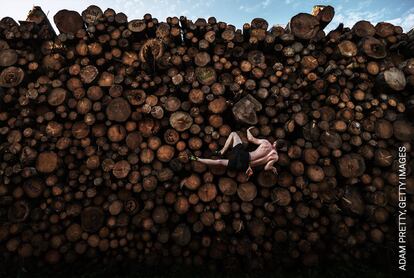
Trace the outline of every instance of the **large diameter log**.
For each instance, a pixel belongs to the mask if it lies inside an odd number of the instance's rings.
[[[377,59],[381,59],[385,58],[387,54],[385,45],[379,40],[375,38],[370,36],[367,36],[362,39],[361,43],[362,45],[362,49],[367,56]]]
[[[164,48],[162,43],[160,40],[156,39],[148,39],[141,48],[139,54],[139,58],[142,63],[146,63],[152,66],[156,63],[155,62],[161,58],[164,52]]]
[[[288,31],[292,33],[293,35],[299,39],[304,40],[309,40],[314,38],[320,29],[320,24],[318,19],[314,16],[310,14],[304,13],[300,13],[296,15],[290,20],[290,21],[287,27]]]
[[[82,12],[82,18],[84,22],[90,25],[93,24],[97,23],[100,18],[102,18],[103,14],[102,10],[97,6],[93,5],[90,6]]]
[[[74,34],[79,30],[83,29],[84,25],[83,20],[81,16],[78,12],[69,10],[60,10],[59,12],[55,14],[54,18],[53,18],[56,25],[56,26],[61,33],[70,33]]]
[[[398,140],[403,141],[413,141],[414,139],[414,125],[408,121],[404,120],[398,120],[394,122],[393,123],[393,131],[394,135]]]
[[[356,22],[352,28],[352,32],[356,35],[360,37],[365,37],[374,36],[376,32],[375,28],[370,22],[363,20]]]
[[[19,85],[23,80],[25,75],[23,70],[19,67],[12,66],[5,68],[0,74],[0,87],[14,87]]]
[[[313,7],[312,11],[312,15],[316,17],[319,21],[320,25],[320,29],[322,30],[333,20],[335,13],[334,7],[330,6],[317,5]]]
[[[16,51],[12,49],[5,49],[0,51],[0,66],[2,67],[6,67],[14,65],[17,61],[18,59],[18,55]]]
[[[406,85],[406,79],[404,73],[399,69],[395,67],[393,67],[380,73],[377,78],[377,86],[385,86],[390,89],[396,91],[401,91],[405,89]]]
[[[262,108],[262,106],[259,101],[256,100],[253,96],[249,95],[246,96],[239,101],[233,106],[232,111],[234,115],[236,120],[243,122],[247,124],[252,125],[257,124],[257,120],[258,122],[256,111],[260,111]]]

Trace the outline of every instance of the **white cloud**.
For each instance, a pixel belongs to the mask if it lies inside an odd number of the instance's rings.
[[[397,18],[391,20],[387,20],[387,22],[389,22],[395,25],[398,25],[402,27],[405,32],[407,32],[414,28],[414,13],[408,13],[410,14],[405,14],[403,17]]]
[[[243,5],[239,6],[239,10],[241,10],[248,13],[259,11],[259,10],[267,7],[271,2],[270,0],[265,0],[253,5]]]
[[[270,0],[266,0],[262,2],[261,1],[261,6],[264,8],[268,6],[269,5],[271,1]]]
[[[378,11],[366,10],[366,6],[371,2],[369,1],[363,1],[356,9],[346,10],[338,10],[332,22],[327,29],[328,31],[335,28],[339,23],[343,23],[347,27],[352,27],[357,21],[364,20],[370,21],[374,25],[379,22],[388,22],[397,25],[401,26],[406,33],[414,27],[414,8],[407,11],[400,17],[391,19],[384,18],[384,14],[386,14],[386,9],[384,8]]]
[[[215,0],[177,0],[173,1],[163,0],[154,0],[150,1],[146,0],[115,0],[115,2],[113,5],[115,10],[122,11],[127,14],[129,19],[137,18],[141,18],[146,13],[150,13],[154,17],[161,21],[165,21],[166,18],[170,16],[179,16],[183,15],[188,17],[190,19],[196,19],[201,16],[205,14],[210,7],[215,5]]]

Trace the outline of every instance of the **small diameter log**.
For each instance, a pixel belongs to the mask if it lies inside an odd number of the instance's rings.
[[[220,96],[209,103],[208,108],[212,113],[220,114],[224,112],[225,111],[227,107],[227,103],[225,98]]]
[[[124,94],[127,99],[131,105],[136,106],[143,105],[141,104],[145,103],[146,98],[146,94],[144,90],[136,89],[132,89],[124,92]]]
[[[162,162],[169,162],[174,156],[175,152],[175,148],[169,145],[163,145],[159,148],[158,148],[156,156]]]
[[[365,161],[361,155],[354,153],[350,153],[352,154],[347,154],[340,158],[338,162],[339,170],[340,174],[345,177],[348,178],[356,177],[361,176],[364,172],[366,168],[365,163]]]
[[[383,119],[379,119],[381,120],[376,121],[375,126],[375,132],[378,137],[379,138],[384,139],[388,139],[392,137],[393,135],[393,128],[392,124],[388,121]]]
[[[83,20],[81,16],[78,12],[69,10],[60,10],[59,12],[55,14],[54,18],[53,18],[56,25],[56,26],[61,33],[69,33],[76,34],[77,31],[83,29],[84,25]]]
[[[128,161],[124,160],[122,160],[117,162],[116,162],[113,167],[112,172],[115,177],[119,179],[122,179],[128,176],[128,175],[131,170],[131,166]]]
[[[108,139],[113,142],[119,142],[125,139],[125,138],[127,134],[126,130],[123,125],[115,124],[117,125],[112,125],[112,126],[108,128],[107,133]]]
[[[346,41],[343,41],[338,44],[338,48],[342,56],[349,57],[357,56],[356,55],[358,50],[356,45],[352,42],[348,40],[344,40]]]
[[[65,89],[61,88],[55,88],[49,93],[47,99],[48,103],[52,106],[58,106],[62,104],[65,100],[67,96],[67,92]]]
[[[174,112],[170,117],[169,122],[172,127],[176,130],[180,132],[184,131],[190,128],[193,123],[193,119],[188,113],[180,111],[176,111],[178,112]]]
[[[195,55],[194,62],[197,66],[202,67],[206,66],[211,60],[210,55],[206,52],[200,52]]]
[[[97,232],[102,226],[104,222],[104,213],[100,208],[96,207],[87,207],[82,211],[81,216],[81,223],[82,229],[88,232],[93,233]]]
[[[29,215],[30,211],[29,204],[25,201],[18,201],[13,204],[13,205],[9,207],[8,214],[7,213],[8,218],[12,223],[16,223],[25,221]]]
[[[197,79],[201,84],[206,85],[211,85],[216,81],[217,77],[216,72],[213,68],[209,67],[197,67],[195,71],[195,72]]]
[[[156,224],[163,224],[167,222],[169,217],[169,213],[166,207],[164,206],[158,206],[153,210],[152,214],[152,218]]]
[[[307,168],[306,172],[309,179],[314,182],[320,182],[325,178],[325,174],[323,170],[320,166],[315,165],[311,165]]]
[[[221,192],[225,195],[231,196],[232,195],[236,194],[237,190],[237,183],[233,179],[225,177],[221,177],[219,180],[218,185]]]
[[[36,198],[40,197],[43,193],[45,189],[45,186],[41,179],[31,178],[33,179],[29,179],[24,182],[23,189],[26,195],[30,198]]]
[[[216,198],[217,194],[217,190],[215,185],[210,183],[209,183],[202,185],[198,190],[198,195],[201,201],[206,202],[210,202],[214,200]]]
[[[237,194],[240,199],[245,202],[249,202],[253,200],[257,195],[257,190],[256,186],[252,183],[250,182],[246,182],[248,183],[243,183],[238,186],[237,190]]]
[[[77,241],[81,238],[82,232],[82,228],[79,224],[75,223],[73,224],[71,224],[66,230],[65,235],[68,241],[72,242],[76,242]]]
[[[365,209],[364,203],[360,194],[356,189],[353,189],[347,188],[343,197],[342,198],[342,203],[345,208],[356,214],[361,215],[362,215]]]
[[[261,171],[258,176],[258,178],[257,180],[260,186],[267,188],[269,188],[275,186],[277,183],[277,176],[271,171]]]
[[[258,66],[265,63],[265,57],[262,51],[256,50],[254,50],[249,52],[247,57],[248,59],[248,60],[252,66]]]
[[[87,84],[92,83],[98,75],[99,73],[98,69],[94,66],[93,65],[89,65],[81,69],[80,73],[81,81]]]
[[[131,109],[129,104],[125,99],[121,98],[116,98],[112,100],[111,100],[106,109],[106,114],[109,120],[119,122],[124,122],[128,119],[131,114]]]
[[[146,26],[145,21],[138,19],[134,20],[129,21],[128,26],[128,28],[131,32],[136,33],[142,33],[146,28]]]
[[[56,153],[54,152],[43,152],[38,155],[36,162],[36,169],[41,173],[51,173],[57,169],[58,165],[58,157]]]
[[[272,196],[271,194],[272,199],[277,205],[282,206],[287,206],[290,204],[291,200],[291,196],[288,190],[284,188],[277,188],[272,190]]]
[[[196,174],[192,174],[184,180],[181,184],[187,188],[187,189],[192,190],[196,190],[200,187],[201,183],[201,181],[200,177]]]
[[[180,246],[185,246],[189,244],[191,240],[191,232],[188,226],[187,225],[182,223],[183,224],[179,224],[173,231],[171,235],[171,237],[176,244]]]

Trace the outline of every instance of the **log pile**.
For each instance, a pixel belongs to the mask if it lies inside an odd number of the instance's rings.
[[[382,245],[393,247],[397,239],[396,220],[398,196],[398,147],[404,147],[409,158],[413,155],[414,71],[413,39],[399,27],[383,22],[373,25],[367,21],[359,21],[351,28],[341,25],[328,33],[323,30],[335,16],[333,7],[316,7],[312,14],[301,13],[293,17],[286,27],[270,27],[264,19],[256,18],[239,29],[213,17],[193,21],[183,17],[169,17],[162,23],[147,13],[140,19],[129,20],[123,12],[91,6],[82,12],[60,10],[53,18],[60,33],[56,34],[40,7],[35,7],[24,22],[5,17],[0,22],[0,250],[3,257],[25,260],[35,258],[38,264],[69,263],[84,259],[103,262],[129,260],[148,265],[207,265],[213,268],[237,269],[246,266],[252,269],[270,268],[276,265],[315,265],[321,260],[367,258]],[[246,128],[256,125],[252,132],[256,137],[277,140],[279,149],[278,176],[259,167],[248,181],[245,173],[235,173],[219,167],[210,167],[188,159],[188,151],[203,157],[212,157],[213,151],[222,147],[231,131],[238,131],[247,145]],[[407,164],[407,214],[414,211],[412,161]],[[413,249],[413,238],[409,238],[409,246]]]

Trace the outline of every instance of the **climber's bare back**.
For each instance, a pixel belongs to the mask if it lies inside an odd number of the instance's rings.
[[[273,147],[273,146],[268,140],[264,139],[260,139],[260,144],[257,149],[251,152],[250,153],[250,160],[251,158],[250,164],[252,167],[265,164],[270,161],[273,160],[278,160],[278,156],[277,152]]]

